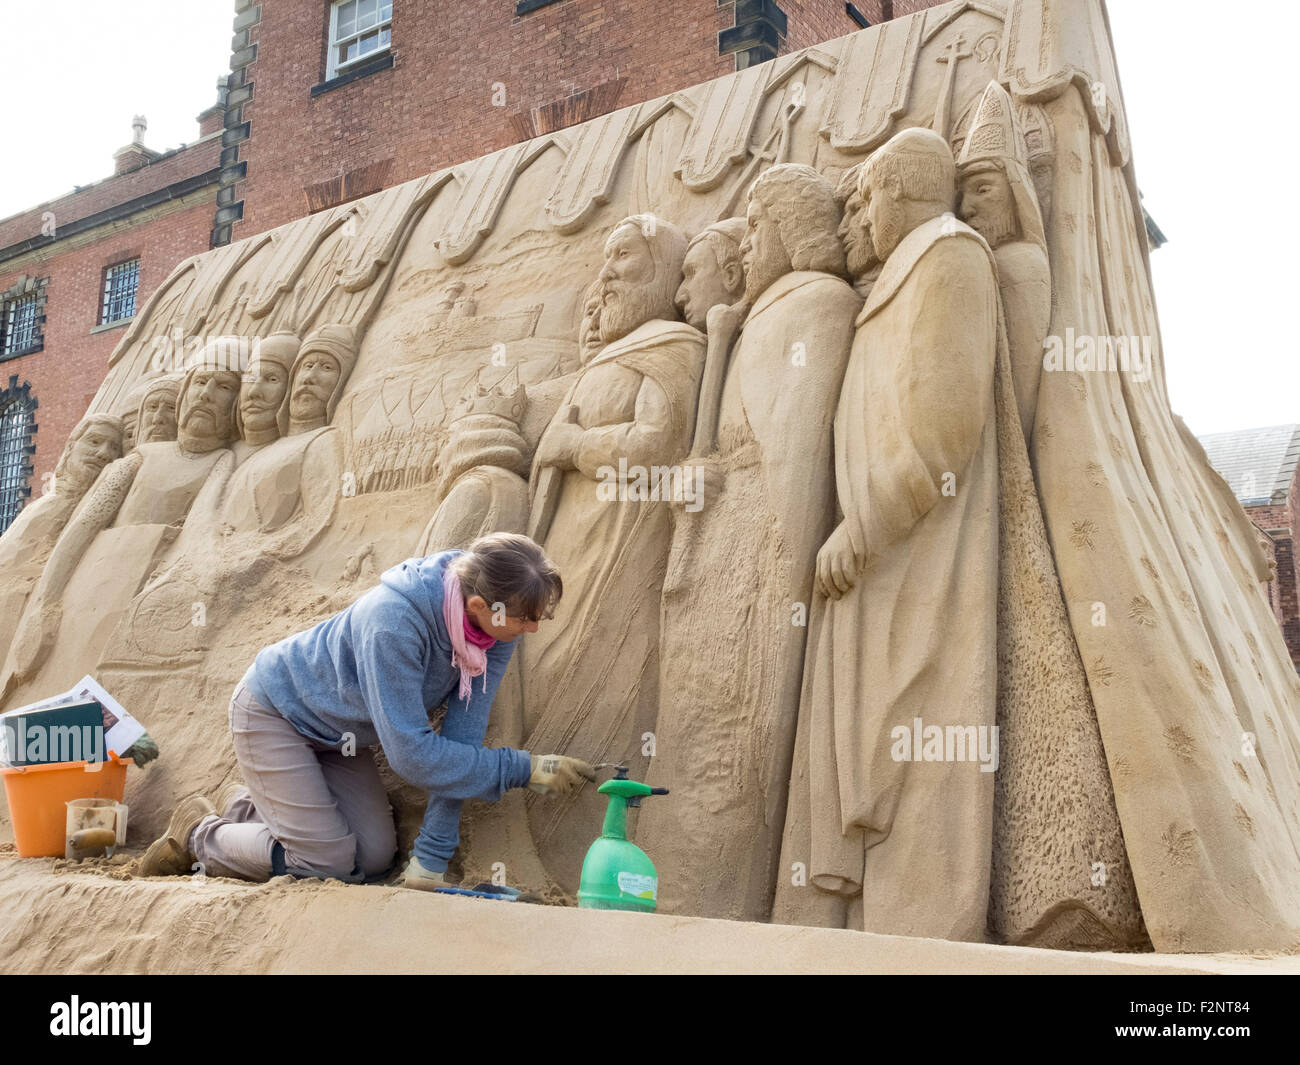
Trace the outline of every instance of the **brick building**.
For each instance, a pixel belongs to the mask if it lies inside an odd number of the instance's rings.
[[[164,154],[143,146],[144,122],[138,118],[132,142],[114,154],[114,174],[0,222],[0,531],[7,527],[20,508],[53,469],[66,439],[102,382],[110,354],[138,307],[182,259],[208,248],[220,172],[221,108],[211,107],[201,115],[197,141]]]
[[[941,0],[867,0],[855,6],[838,0],[677,0],[669,4],[635,0],[470,0],[452,6],[435,0],[282,0],[274,5],[237,0],[223,177],[214,243],[225,243],[545,133],[858,30],[867,23],[933,6]]]
[[[219,103],[201,114],[199,140],[163,155],[145,148],[141,130],[115,157],[114,175],[0,222],[0,532],[53,469],[65,441],[101,382],[109,356],[137,308],[180,261],[195,254],[510,145],[924,8],[940,0],[672,0],[464,0],[456,5],[433,0],[236,0],[230,74],[220,79]]]
[[[1294,662],[1300,671],[1300,562],[1296,555],[1297,523],[1300,519],[1300,423],[1212,434],[1198,437],[1212,465],[1222,475],[1255,525],[1267,536],[1277,567],[1277,578],[1268,585],[1269,599]]]

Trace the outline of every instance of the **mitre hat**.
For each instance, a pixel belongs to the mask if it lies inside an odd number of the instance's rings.
[[[983,93],[957,161],[959,176],[981,169],[981,164],[996,166],[1004,172],[1010,185],[1019,223],[1021,239],[1036,243],[1045,249],[1046,243],[1040,208],[1027,161],[1027,149],[1016,119],[1011,96],[995,81],[991,81]]]

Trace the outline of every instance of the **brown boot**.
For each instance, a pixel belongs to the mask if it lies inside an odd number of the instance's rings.
[[[227,811],[233,802],[244,792],[249,789],[241,782],[236,780],[227,783],[220,788],[213,801],[216,813],[221,817],[225,817]]]
[[[216,811],[213,805],[205,796],[195,794],[182,799],[176,808],[163,835],[150,846],[141,860],[138,871],[141,876],[184,875],[190,873],[195,859],[188,847],[189,837],[205,816],[215,815]]]

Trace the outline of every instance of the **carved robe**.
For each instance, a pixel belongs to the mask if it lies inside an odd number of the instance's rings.
[[[281,438],[251,452],[227,479],[211,479],[196,499],[171,556],[176,560],[138,593],[104,651],[100,665],[161,665],[200,660],[226,621],[226,612],[246,585],[249,572],[269,560],[284,562],[297,557],[309,548],[332,522],[342,489],[342,447],[340,431],[329,426]],[[204,604],[203,624],[195,624],[194,604]]]
[[[679,507],[663,602],[660,684],[662,696],[650,779],[673,794],[672,807],[653,810],[639,827],[639,842],[653,855],[662,876],[662,910],[733,919],[766,920],[770,909],[798,704],[800,674],[816,553],[831,528],[834,501],[831,423],[861,301],[845,281],[824,272],[796,271],[779,278],[756,299],[731,354],[721,400],[717,459],[725,475],[725,488],[716,500],[706,494],[696,512]]]
[[[43,605],[43,591],[51,570],[61,558],[60,570],[70,566],[62,592],[62,619],[47,659],[29,675],[10,678],[11,662],[6,663],[5,682],[12,686],[6,701],[16,706],[74,683],[80,676],[93,671],[119,620],[168,547],[173,543],[200,491],[225,481],[233,465],[233,456],[225,446],[198,455],[183,451],[175,441],[142,444],[132,454],[107,466],[67,526],[28,604],[26,615],[32,615]],[[96,524],[101,530],[88,541],[79,557],[71,556],[72,538],[81,541]],[[19,642],[17,636],[9,653],[12,661]],[[34,624],[37,618],[25,616],[22,625]]]
[[[577,469],[566,470],[544,549],[563,575],[565,592],[554,617],[521,645],[527,750],[566,753],[595,763],[626,760],[635,779],[644,773],[643,734],[654,729],[658,700],[660,596],[671,531],[670,502],[630,498],[613,500],[597,495],[600,467],[649,467],[680,463],[688,450],[704,355],[704,335],[684,324],[653,319],[602,350],[580,372],[560,409],[575,404],[583,437],[576,456]],[[529,803],[538,851],[550,874],[568,890],[575,890],[583,856],[603,816],[604,798],[586,785],[573,796]]]
[[[855,549],[870,560],[853,588],[839,600],[816,597],[804,680],[799,743],[791,785],[791,810],[774,920],[798,920],[803,909],[823,903],[810,891],[861,899],[861,928],[882,933],[982,941],[988,903],[994,776],[975,761],[899,761],[894,728],[966,726],[989,730],[996,724],[996,618],[998,562],[998,485],[994,382],[998,337],[998,289],[985,244],[967,227],[948,217],[928,221],[908,235],[889,258],[861,314],[835,423],[837,492]],[[786,874],[795,861],[806,865],[811,886],[792,886]]]
[[[83,497],[82,493],[54,491],[41,496],[24,507],[0,538],[0,570],[6,574],[4,585],[0,589],[0,663],[4,658],[30,593],[38,580],[55,542]]]

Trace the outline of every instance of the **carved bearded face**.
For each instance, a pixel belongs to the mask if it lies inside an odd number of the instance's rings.
[[[896,181],[885,179],[878,182],[872,181],[862,182],[862,192],[865,198],[864,209],[871,240],[877,259],[884,263],[906,234],[906,214],[901,197],[901,189]]]
[[[579,330],[580,361],[585,364],[602,346],[600,327],[600,314],[604,292],[601,283],[597,282],[589,288],[584,302],[582,319]]]
[[[855,187],[850,193],[844,204],[843,216],[837,233],[845,250],[847,268],[851,276],[860,277],[868,273],[878,262],[872,242],[870,227],[862,198]]]
[[[654,290],[655,264],[648,241],[636,226],[628,225],[615,230],[606,244],[606,260],[599,276],[603,295],[599,315],[600,338],[606,344],[620,339],[654,316],[656,303]]]
[[[158,389],[148,394],[144,402],[142,417],[137,429],[137,438],[139,443],[144,443],[176,440],[177,434],[176,401],[174,392],[164,389]]]
[[[699,240],[688,249],[683,264],[683,280],[676,293],[675,304],[686,322],[698,330],[705,331],[707,311],[718,304],[730,305],[738,298],[741,285],[740,271],[734,261],[725,268],[719,264],[716,252],[707,240]]]
[[[746,218],[747,228],[741,247],[746,296],[752,302],[775,281],[792,269],[790,257],[781,238],[777,221],[770,207],[757,198],[751,198],[747,210]]]
[[[109,426],[92,423],[71,446],[66,472],[74,483],[83,488],[92,483],[104,467],[122,455],[122,436]]]
[[[193,372],[181,401],[179,418],[178,439],[190,450],[209,450],[226,444],[230,438],[233,410],[238,398],[241,375],[236,371],[201,369]]]
[[[137,417],[137,411],[128,411],[121,416],[123,427],[123,443],[122,450],[124,455],[130,452],[135,447],[135,429]]]
[[[302,358],[292,383],[292,392],[290,400],[290,417],[292,422],[326,424],[328,417],[328,405],[341,375],[341,368],[336,358],[324,351],[310,350]]]
[[[243,381],[240,394],[240,413],[245,433],[264,431],[277,427],[277,415],[288,388],[288,373],[284,366],[275,360],[258,358],[251,363]]]
[[[960,217],[984,237],[992,248],[1017,238],[1018,230],[1013,193],[1005,173],[995,167],[985,167],[963,175],[960,186],[959,209]]]

